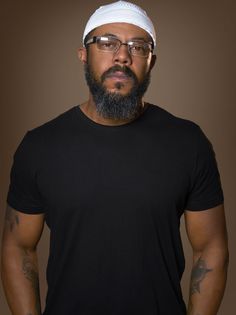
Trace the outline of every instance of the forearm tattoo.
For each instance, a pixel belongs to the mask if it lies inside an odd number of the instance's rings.
[[[15,210],[8,206],[7,205],[5,219],[10,229],[10,231],[13,231],[14,228],[19,225],[19,217]]]
[[[24,249],[22,256],[22,270],[24,275],[27,280],[29,280],[32,286],[35,296],[35,310],[32,312],[24,314],[26,315],[41,315],[40,295],[39,286],[39,280],[37,268],[35,265],[34,260],[32,256],[29,251],[25,250]],[[20,225],[20,220],[18,215],[16,211],[9,206],[7,206],[5,215],[6,227],[7,228],[8,228],[12,233],[16,227]]]
[[[191,295],[195,293],[200,293],[200,285],[206,276],[206,274],[212,271],[214,269],[211,269],[207,268],[206,263],[201,257],[197,260],[197,261],[192,270],[191,276],[190,293]]]
[[[41,315],[40,295],[39,286],[39,281],[38,272],[36,267],[29,253],[25,250],[24,253],[22,263],[22,270],[27,280],[28,279],[30,281],[35,294],[36,303],[35,306],[35,314],[37,315]],[[31,315],[33,314],[29,313],[25,315]]]

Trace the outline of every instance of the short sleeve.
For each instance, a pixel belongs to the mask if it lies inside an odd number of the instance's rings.
[[[40,154],[37,148],[37,144],[32,137],[30,132],[28,132],[23,139],[16,151],[14,156],[13,165],[11,170],[9,192],[8,190],[7,202],[11,207],[21,212],[31,214],[35,214],[44,213],[43,208],[42,199],[39,192],[37,182],[37,173],[39,165]]]
[[[191,183],[186,205],[185,210],[199,211],[209,209],[221,204],[224,202],[224,198],[221,183],[220,176],[214,151],[212,145],[199,127],[197,127],[197,137],[195,141],[196,148],[195,153],[194,165],[190,181]]]

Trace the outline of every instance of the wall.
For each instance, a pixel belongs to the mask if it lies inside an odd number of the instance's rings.
[[[229,279],[223,303],[218,315],[232,314],[236,288],[234,267],[236,259],[232,244],[236,241],[235,189],[236,168],[235,170],[236,150],[235,104],[236,98],[235,80],[236,74],[236,43],[236,5],[234,0],[219,1],[215,0],[196,1],[190,0],[142,0],[133,1],[146,9],[157,27],[158,40],[157,63],[152,75],[152,82],[145,99],[170,111],[176,115],[193,120],[201,126],[213,144],[216,153],[224,189],[227,220],[231,253]],[[13,154],[19,142],[26,131],[41,124],[87,98],[87,88],[84,82],[83,68],[77,59],[76,50],[80,43],[84,26],[91,12],[104,1],[85,1],[56,1],[2,0],[0,12],[0,29],[1,35],[0,48],[1,66],[0,83],[1,89],[0,138],[0,182],[1,186],[0,207],[0,230],[2,230],[6,196],[9,180],[9,175]],[[42,301],[46,291],[46,284],[44,275],[47,257],[49,232],[46,228],[39,246],[41,289]],[[187,298],[189,274],[191,259],[191,250],[182,226],[183,241],[185,249],[187,266],[183,281],[184,296]],[[10,314],[3,296],[2,286],[0,288],[0,313],[6,315]]]

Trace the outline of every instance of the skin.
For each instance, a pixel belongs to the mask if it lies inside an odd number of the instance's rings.
[[[36,251],[37,245],[42,233],[44,224],[44,215],[29,215],[15,210],[8,206],[7,205],[2,243],[2,251],[1,274],[6,297],[10,308],[13,315],[41,315],[39,288],[37,253]]]
[[[194,212],[192,211],[185,211],[185,221],[187,234],[191,245],[193,249],[193,265],[190,283],[190,291],[189,298],[188,315],[216,315],[223,297],[227,278],[228,258],[228,254],[227,235],[225,219],[224,206],[220,205],[212,209]]]
[[[152,70],[156,60],[156,56],[151,53],[147,58],[143,58],[130,55],[126,46],[122,45],[116,54],[99,51],[95,44],[89,45],[89,54],[84,46],[78,49],[78,55],[79,58],[82,63],[89,63],[95,73],[96,79],[100,80],[102,74],[114,65],[127,66],[135,73],[139,81],[140,82],[148,72]],[[90,36],[101,36],[107,34],[112,34],[118,37],[123,42],[137,38],[142,38],[146,41],[151,41],[149,34],[142,29],[134,25],[126,23],[110,23],[97,28],[93,32]],[[81,109],[91,120],[104,125],[121,125],[129,122],[129,120],[123,120],[105,119],[97,114],[95,105],[91,93],[89,93],[89,99],[81,105]],[[129,79],[122,81],[122,88],[117,89],[116,83],[121,82],[120,78],[114,76],[105,80],[104,85],[111,92],[116,92],[121,93],[124,95],[130,92],[133,85],[133,81]],[[143,108],[145,104],[141,98],[140,103]]]
[[[224,207],[221,205],[214,208],[202,211],[185,211],[185,221],[188,237],[193,250],[193,265],[190,286],[190,291],[188,315],[216,315],[224,292],[227,272],[228,260],[227,234],[225,220]],[[2,245],[2,279],[7,299],[13,315],[41,315],[38,277],[37,246],[43,230],[44,222],[44,215],[28,215],[7,207]],[[146,58],[130,56],[126,46],[122,46],[116,54],[105,53],[97,50],[95,45],[89,45],[89,55],[84,47],[78,49],[78,56],[82,63],[89,62],[98,80],[106,70],[117,64],[129,66],[140,81],[147,72],[152,70],[156,60],[155,56],[151,54]],[[114,23],[96,28],[91,36],[97,36],[112,33],[124,42],[140,36],[149,42],[149,35],[141,29],[133,25],[125,23]],[[88,101],[81,105],[81,109],[91,120],[104,125],[119,125],[130,122],[105,119],[97,114],[92,95],[90,93]],[[107,79],[104,83],[107,89],[113,92],[118,92],[116,82],[120,78],[114,77]],[[133,84],[131,80],[122,81],[122,87],[119,92],[125,94],[129,92]],[[145,106],[144,102],[140,98],[140,105]]]

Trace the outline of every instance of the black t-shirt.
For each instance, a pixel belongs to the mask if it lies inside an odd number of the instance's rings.
[[[45,220],[50,229],[50,251],[47,271],[48,291],[44,315],[180,315],[187,314],[181,291],[180,282],[184,267],[184,258],[179,229],[180,218],[185,210],[199,211],[208,209],[223,203],[223,195],[218,171],[212,146],[199,127],[192,122],[178,118],[157,106],[150,105],[141,117],[130,123],[120,126],[106,126],[95,123],[85,116],[78,105],[51,121],[27,133],[16,152],[13,165],[8,200],[9,205],[19,211],[30,214],[45,213]]]

